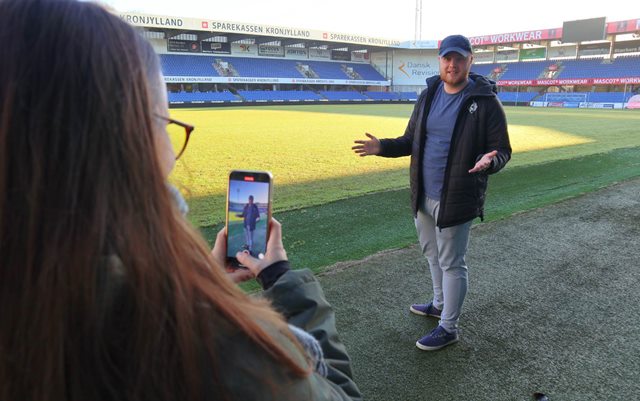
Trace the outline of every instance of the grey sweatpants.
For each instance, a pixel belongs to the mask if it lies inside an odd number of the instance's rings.
[[[439,201],[425,197],[416,217],[415,223],[422,252],[429,264],[433,286],[433,305],[442,311],[440,325],[449,332],[457,331],[459,318],[468,287],[468,271],[465,259],[472,221],[455,226],[442,229],[436,227],[439,208]]]

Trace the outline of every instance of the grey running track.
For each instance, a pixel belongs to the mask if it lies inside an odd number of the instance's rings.
[[[473,226],[467,261],[470,268],[470,287],[461,318],[461,342],[439,351],[429,352],[417,350],[414,342],[437,325],[437,320],[410,314],[410,303],[429,301],[431,285],[426,265],[416,246],[376,254],[364,260],[332,266],[320,277],[328,299],[335,306],[341,338],[351,354],[356,380],[368,401],[471,400],[531,400],[534,392],[546,393],[551,401],[620,400],[640,400],[640,180],[636,179],[608,187],[597,192],[486,224]]]

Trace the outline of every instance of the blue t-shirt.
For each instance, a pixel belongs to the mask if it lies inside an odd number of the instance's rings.
[[[423,183],[425,191],[427,197],[436,200],[440,200],[449,151],[454,127],[459,110],[465,97],[474,87],[474,82],[470,79],[467,87],[455,94],[447,94],[444,89],[444,83],[440,82],[433,99],[426,126],[426,138],[423,165]]]

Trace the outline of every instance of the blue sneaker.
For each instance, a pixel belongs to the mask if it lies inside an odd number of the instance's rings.
[[[413,313],[419,315],[440,318],[442,311],[433,306],[432,302],[426,304],[415,304],[411,305],[410,310]]]
[[[451,333],[447,332],[443,327],[439,325],[439,326],[416,342],[416,346],[421,350],[430,351],[437,350],[454,343],[459,340],[458,334],[457,332]]]

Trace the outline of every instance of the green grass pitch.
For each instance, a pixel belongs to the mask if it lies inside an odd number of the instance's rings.
[[[350,149],[355,138],[363,138],[366,131],[383,138],[402,135],[413,106],[412,105],[376,105],[298,106],[171,110],[174,117],[196,124],[193,140],[171,178],[190,191],[191,218],[211,243],[224,220],[226,173],[233,168],[268,169],[274,173],[274,216],[283,223],[283,242],[293,268],[309,268],[318,273],[339,261],[360,261],[321,277],[328,298],[335,308],[341,337],[351,354],[356,381],[368,400],[415,400],[429,399],[484,400],[529,399],[532,391],[545,391],[553,399],[628,399],[633,389],[633,358],[620,358],[606,345],[623,343],[626,350],[635,347],[632,325],[615,325],[605,345],[594,308],[612,312],[621,321],[633,314],[633,296],[626,293],[612,296],[611,282],[635,282],[627,264],[608,266],[600,290],[583,286],[602,277],[603,271],[588,272],[585,261],[576,256],[576,265],[562,266],[567,273],[559,274],[550,254],[536,255],[540,248],[508,243],[510,238],[485,235],[482,244],[495,241],[505,245],[504,252],[531,252],[533,259],[514,261],[515,256],[489,253],[484,266],[472,264],[473,284],[465,306],[462,343],[437,353],[421,353],[412,344],[437,322],[410,315],[405,306],[423,298],[428,284],[426,263],[415,248],[416,234],[409,204],[408,175],[409,159],[359,158]],[[490,178],[485,215],[487,220],[499,219],[640,176],[640,111],[538,109],[523,107],[506,109],[514,155],[506,169]],[[434,372],[437,381],[442,372],[455,372],[457,379],[434,387],[425,377]],[[364,258],[383,250],[414,246],[415,252],[380,254],[368,261]],[[524,230],[518,241],[527,241],[528,235],[542,237],[548,227],[544,224],[534,233]],[[578,244],[595,250],[587,259],[594,259],[604,244]],[[570,223],[571,209],[552,214]],[[252,281],[242,286],[247,292],[259,289]],[[490,247],[482,246],[469,256],[476,258]],[[607,306],[617,298],[627,309]],[[509,223],[475,228],[510,227]],[[615,226],[616,234],[633,231]],[[588,386],[589,377],[600,378]],[[610,219],[605,208],[602,220]],[[634,215],[623,216],[633,222]]]
[[[408,158],[389,159],[374,157],[359,158],[351,150],[352,142],[368,132],[381,138],[402,136],[413,107],[408,104],[384,104],[380,105],[317,105],[182,109],[171,109],[171,116],[196,126],[188,147],[169,179],[185,193],[191,208],[190,218],[196,226],[205,227],[223,223],[227,172],[232,169],[270,170],[274,176],[274,212],[279,212],[316,206],[373,193],[402,189],[408,186]],[[640,146],[640,113],[625,110],[548,109],[521,107],[506,107],[510,136],[514,153],[509,169],[583,157],[615,150]]]

